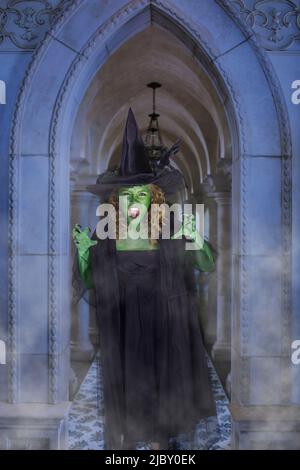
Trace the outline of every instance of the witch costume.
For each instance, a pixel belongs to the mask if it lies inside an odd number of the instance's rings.
[[[210,386],[206,359],[196,305],[196,289],[194,274],[193,252],[185,250],[185,239],[158,239],[159,250],[118,251],[114,239],[98,240],[95,232],[92,237],[93,245],[89,247],[89,258],[85,260],[85,271],[81,265],[80,250],[76,258],[73,285],[81,296],[87,287],[94,291],[99,332],[104,399],[105,425],[105,449],[121,449],[124,441],[134,444],[141,441],[166,443],[169,438],[180,433],[192,431],[200,420],[216,414],[214,399]],[[184,181],[181,173],[169,164],[170,153],[166,152],[161,161],[151,166],[133,114],[130,108],[125,128],[120,167],[118,171],[108,171],[98,177],[96,185],[89,186],[88,190],[101,196],[108,194],[117,188],[138,185],[156,184],[167,194],[180,190]],[[215,266],[215,260],[209,243],[205,240],[198,256],[197,268],[203,271],[212,271]]]

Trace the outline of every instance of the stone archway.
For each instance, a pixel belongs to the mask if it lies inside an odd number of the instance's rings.
[[[181,151],[172,161],[185,175],[189,189],[188,194],[189,202],[201,203],[207,189],[214,206],[220,199],[221,181],[224,196],[228,202],[228,213],[225,217],[211,217],[211,235],[221,232],[223,236],[218,240],[218,249],[223,255],[219,257],[218,271],[208,276],[201,274],[198,281],[202,302],[200,311],[208,350],[213,347],[214,358],[219,372],[226,377],[230,369],[230,276],[223,276],[224,271],[230,272],[230,246],[223,246],[224,233],[231,242],[230,223],[226,223],[226,219],[230,222],[231,194],[229,181],[225,184],[228,175],[221,174],[220,166],[230,166],[232,149],[231,135],[220,91],[216,90],[204,68],[193,56],[190,50],[167,29],[154,22],[125,41],[110,55],[89,84],[76,115],[72,134],[70,158],[71,170],[71,226],[77,222],[94,228],[97,222],[95,205],[98,200],[86,191],[86,186],[96,180],[98,174],[118,162],[122,140],[123,124],[130,105],[133,109],[143,136],[148,126],[148,113],[152,103],[152,96],[146,84],[155,78],[163,85],[158,91],[157,102],[164,145],[171,146],[180,135],[182,140]],[[92,347],[89,337],[90,326],[94,324],[94,311],[82,300],[72,312],[72,328],[71,355],[74,370],[78,370],[78,362],[88,360]],[[203,294],[218,276],[220,280],[210,291],[210,298]],[[218,189],[209,188],[208,179],[214,186],[218,178]],[[223,208],[218,203],[218,214]]]
[[[236,23],[229,2],[205,0],[201,2],[154,0],[133,0],[127,4],[120,0],[109,6],[107,2],[82,0],[74,2],[62,19],[47,36],[34,56],[25,78],[16,107],[11,138],[10,163],[10,213],[9,310],[8,314],[10,347],[9,400],[12,405],[6,405],[7,422],[14,417],[17,402],[19,419],[16,429],[26,429],[26,423],[34,416],[36,403],[43,403],[38,418],[44,422],[46,446],[63,447],[63,428],[68,406],[66,371],[69,360],[69,209],[69,159],[71,134],[77,109],[92,78],[110,54],[129,38],[154,22],[177,36],[206,69],[221,94],[231,127],[233,203],[232,212],[233,280],[232,337],[232,405],[234,425],[234,445],[238,448],[269,446],[269,439],[281,444],[284,438],[279,425],[274,428],[274,413],[280,404],[281,411],[291,404],[288,372],[290,302],[289,282],[290,270],[290,141],[288,121],[280,90],[270,64],[245,26]],[[51,412],[58,433],[49,432]],[[34,365],[35,372],[28,381],[29,364]],[[265,443],[261,441],[261,430],[270,431],[264,434]],[[272,328],[264,329],[272,320]],[[32,430],[32,438],[36,439],[36,431]],[[279,378],[274,388],[274,376]],[[264,425],[258,419],[264,415]],[[59,67],[48,66],[59,62]]]

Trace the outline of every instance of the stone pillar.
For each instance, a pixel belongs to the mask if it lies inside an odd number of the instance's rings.
[[[72,313],[72,323],[71,356],[72,360],[79,361],[90,361],[94,354],[94,349],[89,337],[90,329],[90,305],[82,298],[77,305],[73,306]],[[81,191],[74,191],[71,195],[71,222],[72,228],[76,222],[83,227],[90,226],[90,206],[93,196],[87,192]]]
[[[216,270],[208,274],[208,296],[203,328],[206,346],[210,352],[216,339],[217,307],[217,270]],[[204,203],[209,212],[209,232],[208,237],[209,241],[216,250],[217,248],[217,217],[216,204],[213,193],[207,192],[204,195]],[[203,190],[207,189],[205,184]]]
[[[213,348],[213,358],[217,361],[230,361],[231,329],[231,243],[231,193],[225,192],[215,192],[215,199],[217,206],[217,248],[218,252],[217,273],[217,336]]]
[[[233,208],[233,255],[232,310],[233,314],[232,329],[231,403],[232,423],[232,448],[241,450],[270,449],[300,449],[300,419],[299,406],[292,395],[293,383],[291,353],[290,267],[289,211],[288,204],[290,178],[289,169],[282,173],[282,165],[289,165],[283,158],[258,155],[246,155],[233,163]],[[282,176],[286,178],[282,189]]]
[[[61,227],[62,213],[67,221],[69,217],[68,200],[63,197],[58,205],[56,197],[49,205],[49,167],[52,156],[40,155],[34,151],[34,155],[20,155],[15,158],[14,164],[18,169],[19,183],[23,193],[18,203],[18,211],[14,216],[15,231],[11,241],[10,255],[14,263],[10,265],[9,278],[9,297],[6,365],[1,365],[0,377],[0,449],[62,449],[67,447],[67,420],[69,408],[70,325],[69,268],[69,232]],[[61,173],[58,169],[52,176],[52,185],[56,176],[61,179]]]
[[[231,341],[231,273],[232,269],[231,260],[231,214],[230,165],[226,161],[219,170],[221,173],[214,176],[208,176],[205,180],[203,187],[205,194],[205,199],[209,203],[212,216],[212,222],[210,225],[210,238],[212,243],[216,248],[218,253],[217,262],[217,268],[210,281],[209,301],[210,307],[210,342],[214,341],[212,349],[212,357],[214,361],[221,379],[224,383],[230,369]]]

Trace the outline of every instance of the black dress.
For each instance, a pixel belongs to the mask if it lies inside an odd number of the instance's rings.
[[[91,248],[91,264],[99,334],[101,367],[103,378],[105,424],[104,428],[106,449],[122,449],[122,434],[128,442],[145,440],[165,443],[167,439],[182,433],[192,431],[201,418],[216,415],[215,404],[209,380],[207,364],[195,298],[196,291],[193,267],[189,260],[191,252],[186,252],[184,240],[159,240],[159,250],[143,251],[117,251],[115,240],[106,239]],[[78,296],[83,295],[84,291],[77,264],[75,262],[74,279]]]
[[[157,441],[160,431],[158,419],[159,413],[158,365],[159,357],[159,333],[162,327],[159,311],[158,293],[159,279],[158,260],[159,250],[149,251],[117,251],[117,262],[119,283],[120,301],[121,336],[121,350],[124,399],[124,434],[129,441]]]
[[[159,265],[160,250],[149,251],[118,251],[116,256],[119,285],[121,348],[124,399],[123,430],[127,442],[149,441],[165,443],[169,437],[181,432],[191,430],[200,417],[197,412],[197,390],[204,385],[198,382],[203,375],[204,350],[199,349],[201,334],[195,312],[183,312],[176,318],[175,308],[173,312],[172,326],[161,310],[161,285]],[[181,301],[175,298],[176,303]]]

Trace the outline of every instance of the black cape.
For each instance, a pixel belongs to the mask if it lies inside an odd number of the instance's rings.
[[[217,414],[208,375],[206,356],[203,344],[196,301],[196,288],[194,278],[194,268],[188,257],[193,257],[193,252],[187,252],[184,247],[185,239],[182,240],[160,240],[160,310],[158,314],[163,316],[165,336],[161,353],[160,386],[166,391],[163,405],[165,420],[165,434],[170,437],[182,432],[191,431],[200,419]],[[122,384],[122,360],[120,350],[121,330],[118,274],[116,260],[116,240],[106,239],[91,248],[91,261],[99,335],[101,364],[103,380],[105,423],[105,444],[107,449],[120,449],[124,400]],[[175,411],[172,407],[172,396],[174,389],[182,383],[189,382],[191,370],[193,375],[193,398],[190,403],[180,403],[180,408]],[[80,292],[80,280],[78,270],[75,269],[75,284]],[[84,291],[84,286],[81,286],[81,295]]]

